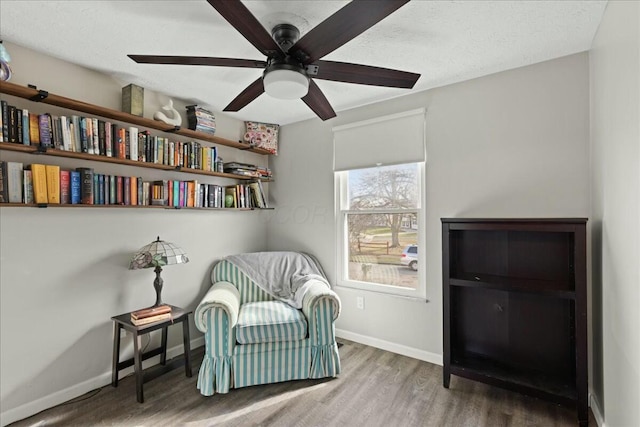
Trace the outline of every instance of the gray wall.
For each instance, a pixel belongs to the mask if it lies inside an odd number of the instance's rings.
[[[333,176],[331,127],[422,107],[427,107],[426,228],[426,284],[429,303],[338,287],[343,303],[343,312],[336,325],[341,336],[438,363],[442,361],[441,217],[589,217],[588,145],[589,139],[589,94],[588,55],[584,53],[546,62],[339,113],[337,118],[324,123],[316,119],[284,126],[281,133],[281,154],[271,160],[277,179],[271,186],[271,197],[277,209],[269,223],[268,244],[269,249],[301,249],[317,255],[334,281],[336,273]],[[365,296],[365,310],[356,309],[356,296]]]
[[[626,426],[637,426],[640,419],[640,310],[640,52],[640,3],[610,1],[594,41],[590,55],[591,83],[591,134],[593,231],[592,236],[593,294],[593,392],[596,398],[594,407],[603,416],[607,427]]]
[[[165,282],[163,297],[165,301],[180,306],[194,308],[209,286],[208,276],[213,262],[227,254],[266,249],[266,226],[261,212],[227,212],[179,210],[84,208],[4,208],[0,210],[0,283],[0,347],[2,352],[0,359],[2,424],[30,415],[110,382],[112,338],[112,316],[150,305],[155,301],[152,270],[127,271],[129,259],[136,250],[160,236],[183,247],[192,261],[188,264],[166,267],[162,274]],[[6,43],[12,56],[13,82],[24,85],[31,83],[50,92],[119,110],[121,89],[128,82],[117,82],[101,74]],[[236,181],[174,172],[166,173],[157,170],[51,157],[42,157],[1,151],[2,160],[57,164],[69,168],[88,166],[101,173],[141,176],[145,179],[179,179],[230,185]],[[219,133],[231,139],[239,138],[244,123],[218,115]],[[267,157],[221,147],[224,158],[266,164]],[[35,112],[63,112],[56,108],[2,95],[4,99]],[[163,102],[162,97],[147,90],[145,116],[151,116]],[[181,328],[171,328],[169,345],[181,354]],[[122,341],[122,357],[132,356],[131,336]],[[202,336],[191,324],[195,345],[202,345]],[[179,110],[185,100],[177,100]],[[153,106],[153,99],[161,101]]]

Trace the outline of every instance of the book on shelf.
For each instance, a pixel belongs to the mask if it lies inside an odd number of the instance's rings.
[[[136,177],[137,185],[136,183],[137,189],[137,197],[136,195],[137,201],[137,205],[144,205],[143,192],[144,194],[144,183],[142,178],[140,177]]]
[[[150,185],[151,183],[147,181],[143,181],[142,184],[142,205],[146,206],[150,205],[149,200],[150,202]]]
[[[136,177],[130,177],[130,197],[131,205],[138,205],[138,178]]]
[[[16,107],[9,104],[8,108],[9,128],[8,137],[8,142],[13,143],[17,143],[16,130]]]
[[[131,177],[127,176],[124,176],[122,180],[123,185],[122,198],[122,203],[125,205],[131,205]]]
[[[103,174],[99,174],[97,175],[98,179],[98,204],[105,205],[103,204],[108,204],[108,199],[105,199],[105,175]]]
[[[70,171],[66,170],[60,170],[60,204],[70,204],[71,201],[70,196]]]
[[[30,145],[30,115],[28,109],[23,109],[22,112],[22,123],[23,141],[23,145]]]
[[[16,108],[16,142],[20,144],[23,144],[23,110],[19,108]]]
[[[195,195],[196,181],[187,181],[187,185],[186,204],[187,207],[196,207],[195,202],[196,198]]]
[[[131,323],[137,326],[145,325],[172,318],[172,314],[170,312],[168,313],[158,314],[158,315],[142,318],[134,319],[132,316],[131,320]]]
[[[124,204],[124,198],[123,191],[124,181],[122,176],[116,176],[116,204],[120,205]]]
[[[81,175],[79,171],[75,171],[71,170],[70,173],[70,204],[79,204],[81,201]]]
[[[107,155],[106,142],[106,135],[105,122],[102,120],[98,120],[98,134],[99,150],[98,154],[105,156]]]
[[[32,171],[28,169],[23,169],[23,200],[25,204],[29,204],[34,203],[33,186],[32,175]]]
[[[60,166],[47,164],[45,166],[47,186],[47,193],[48,203],[53,204],[60,204]]]
[[[259,208],[266,208],[267,206],[263,192],[259,182],[253,182],[249,184],[254,202],[255,206]]]
[[[117,153],[116,157],[121,159],[125,159],[126,157],[126,130],[123,128],[119,128],[117,131],[117,147],[116,151]]]
[[[23,163],[17,162],[6,162],[7,177],[8,199],[9,203],[22,203],[23,199]]]
[[[40,141],[40,145],[44,147],[52,147],[52,136],[51,115],[47,113],[38,115],[38,122]]]
[[[92,118],[90,119],[91,125],[91,138],[93,150],[91,154],[100,155],[99,138],[98,119],[96,118]]]
[[[39,118],[37,114],[33,113],[29,113],[29,123],[30,145],[40,145],[40,137],[39,122]]]
[[[8,192],[8,176],[7,165],[5,161],[0,161],[0,203],[8,203],[9,199]]]
[[[93,192],[94,184],[94,172],[92,168],[79,168],[75,169],[80,173],[80,186],[81,204],[88,204],[90,205],[94,204],[94,196]]]
[[[5,100],[1,100],[0,103],[1,113],[0,117],[2,130],[1,142],[9,142],[8,135],[9,125],[8,108],[8,104]]]
[[[164,304],[158,306],[145,308],[131,312],[132,319],[141,319],[150,317],[155,316],[161,314],[171,313],[172,309],[170,305]]]
[[[51,115],[51,142],[50,146],[55,149],[62,150],[63,149],[60,135],[61,133],[61,126],[59,126],[59,118],[55,115]]]
[[[80,133],[81,129],[80,122],[80,116],[72,115],[71,118],[73,133],[72,131],[73,147],[73,151],[78,152],[82,152],[82,142]]]
[[[48,203],[47,176],[46,172],[46,168],[44,164],[31,164],[30,168],[32,172],[32,178],[34,197],[34,202],[38,204],[44,204]]]
[[[113,131],[114,129],[112,123],[107,121],[106,123],[105,121],[105,142],[106,150],[105,155],[108,157],[114,157],[113,154],[113,145],[114,147],[113,140],[114,142],[113,135]]]
[[[137,161],[139,152],[138,151],[138,128],[133,126],[128,127],[129,143],[129,158],[132,160]]]

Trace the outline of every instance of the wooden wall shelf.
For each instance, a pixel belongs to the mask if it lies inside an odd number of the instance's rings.
[[[237,180],[257,180],[260,178],[240,175],[180,167],[118,158],[92,154],[58,150],[51,148],[44,150],[35,146],[30,146],[13,143],[8,143],[0,142],[0,150],[14,151],[39,155],[62,157],[85,160],[116,164],[169,171],[174,171],[193,174],[219,177]],[[270,179],[259,179],[264,182],[270,182]]]
[[[122,112],[53,94],[48,92],[3,81],[0,85],[0,93],[14,96],[33,101],[40,102],[89,114],[98,116],[164,132],[172,133],[186,137],[196,139],[251,152],[263,155],[272,154],[266,150],[250,146],[247,144],[184,128],[175,129],[175,127],[162,122],[137,116]],[[46,93],[46,97],[39,96]]]
[[[178,138],[187,145],[186,139],[221,145],[240,150],[265,155],[271,154],[267,150],[255,148],[247,144],[222,138],[209,134],[172,126],[162,122],[141,117],[53,94],[46,91],[2,81],[0,85],[0,93],[24,99],[32,103],[42,103],[81,113],[94,118],[118,121],[123,124],[137,126],[144,131],[150,129],[177,135],[185,138]],[[104,151],[100,154],[70,151],[37,145],[25,145],[18,143],[0,142],[0,151],[9,151],[36,156],[49,156],[69,158],[81,161],[91,161],[166,171],[178,172],[202,176],[216,177],[238,181],[255,181],[270,182],[271,178],[260,178],[251,176],[149,162],[106,156]],[[180,209],[224,210],[257,210],[257,208],[232,208],[182,207],[143,205],[115,205],[104,204],[86,205],[82,204],[76,205],[66,204],[62,205],[52,204],[39,205],[35,204],[1,203],[1,207],[82,207]],[[31,163],[42,163],[39,159]],[[93,136],[95,145],[96,132]]]

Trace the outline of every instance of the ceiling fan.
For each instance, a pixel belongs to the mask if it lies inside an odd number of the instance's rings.
[[[267,57],[265,61],[244,59],[205,57],[148,55],[127,55],[138,63],[239,67],[264,69],[263,75],[242,91],[223,111],[237,112],[265,92],[277,98],[288,99],[300,98],[324,121],[337,115],[313,79],[319,79],[358,84],[400,88],[413,88],[420,74],[378,67],[341,62],[325,61],[320,59],[359,35],[407,3],[410,0],[353,0],[300,38],[299,30],[295,26],[285,23],[274,26],[271,36],[240,0],[206,0],[254,46]]]

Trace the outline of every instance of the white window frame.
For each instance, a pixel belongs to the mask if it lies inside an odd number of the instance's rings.
[[[424,184],[425,180],[425,162],[417,162],[418,168],[418,202],[416,208],[406,209],[386,209],[348,210],[348,171],[334,172],[336,235],[336,268],[337,286],[398,296],[420,299],[426,299],[426,257],[425,253],[426,243],[426,217],[424,209],[426,197]],[[423,249],[418,250],[418,281],[416,289],[410,289],[403,287],[365,282],[348,279],[348,230],[347,216],[351,213],[411,213],[416,212],[418,223],[418,247]]]

